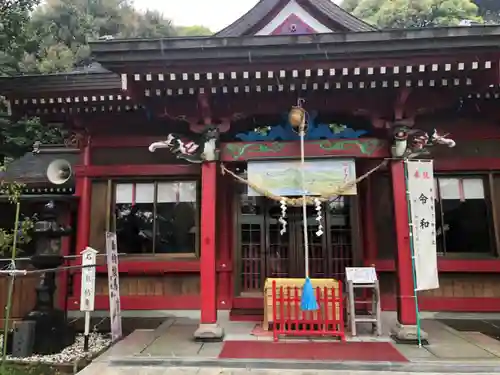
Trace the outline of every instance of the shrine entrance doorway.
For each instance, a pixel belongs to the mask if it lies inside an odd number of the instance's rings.
[[[256,296],[262,294],[265,280],[269,277],[280,278],[305,277],[302,207],[287,207],[287,230],[285,234],[280,233],[282,227],[279,221],[281,213],[279,202],[274,201],[264,197],[250,197],[245,194],[240,194],[238,209],[238,241],[236,261],[236,296]],[[318,224],[315,207],[307,206],[310,278],[330,278],[343,279],[345,267],[351,266],[353,262],[352,207],[352,197],[340,197],[334,201],[323,204],[322,213],[323,236],[317,236]]]

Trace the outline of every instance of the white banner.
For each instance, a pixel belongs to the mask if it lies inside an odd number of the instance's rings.
[[[435,217],[435,190],[432,161],[406,161],[407,171],[408,177],[407,182],[408,196],[411,214],[410,216],[413,246],[415,259],[416,285],[416,291],[427,290],[439,288],[437,260]]]
[[[110,322],[112,338],[112,342],[122,337],[121,312],[120,301],[119,276],[117,242],[116,234],[111,232],[106,232],[106,249],[107,257],[108,279],[110,314]]]

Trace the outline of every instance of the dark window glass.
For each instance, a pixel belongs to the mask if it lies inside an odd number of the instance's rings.
[[[197,184],[193,180],[183,182],[131,183],[120,183],[115,185],[115,210],[116,230],[120,252],[142,254],[146,253],[173,254],[194,253],[197,247],[198,220],[197,199]]]
[[[481,253],[485,254],[492,253],[488,204],[486,197],[484,182],[482,178],[473,177],[469,178],[449,178],[439,177],[437,181],[437,185],[436,214],[436,225],[437,251],[442,255],[454,253],[464,254],[469,253]]]

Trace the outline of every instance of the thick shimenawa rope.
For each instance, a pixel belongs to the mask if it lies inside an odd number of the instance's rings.
[[[322,194],[318,196],[305,197],[306,204],[314,204],[314,200],[318,199],[323,202],[332,200],[344,192],[365,179],[378,170],[387,165],[388,160],[385,160],[355,180],[347,182],[343,185],[338,187],[333,191]],[[221,168],[222,174],[228,173],[239,182],[248,186],[255,191],[263,196],[278,202],[284,200],[288,206],[302,206],[304,198],[292,198],[276,195],[269,191],[258,186],[239,176],[221,164]]]

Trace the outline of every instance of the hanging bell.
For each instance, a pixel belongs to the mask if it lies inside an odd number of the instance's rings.
[[[306,118],[305,111],[302,107],[294,106],[293,106],[289,113],[288,119],[290,124],[294,130],[299,131],[303,128],[305,127],[305,122]]]

